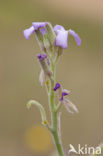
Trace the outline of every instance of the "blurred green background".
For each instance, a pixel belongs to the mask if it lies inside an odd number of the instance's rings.
[[[34,107],[28,111],[26,107],[27,100],[35,99],[41,102],[46,109],[49,118],[48,106],[46,93],[39,83],[38,79],[40,68],[35,54],[41,52],[34,36],[32,35],[29,41],[26,41],[23,35],[22,31],[31,25],[32,21],[50,21],[53,25],[57,24],[61,24],[67,29],[71,28],[77,32],[82,39],[82,43],[81,47],[77,47],[73,37],[69,38],[69,45],[68,49],[64,51],[64,54],[59,61],[57,68],[57,78],[59,82],[61,82],[64,88],[71,90],[72,94],[70,96],[71,101],[76,104],[80,113],[73,116],[67,113],[65,109],[62,110],[62,135],[63,145],[65,149],[68,149],[71,142],[76,148],[78,144],[84,145],[87,144],[91,146],[95,146],[102,142],[103,142],[103,74],[103,1],[93,0],[51,0],[53,1],[45,0],[0,0],[0,99],[1,103],[0,108],[0,155],[5,156],[55,156],[55,147],[49,135],[45,129],[39,125],[41,121],[40,115],[38,109]]]

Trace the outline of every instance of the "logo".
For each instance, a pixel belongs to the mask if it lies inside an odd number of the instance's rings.
[[[99,146],[95,148],[93,147],[88,147],[86,143],[84,146],[81,146],[79,143],[77,148],[75,148],[71,143],[70,146],[69,144],[70,148],[68,152],[69,153],[73,153],[82,155],[87,154],[95,154],[100,155],[101,153],[101,147],[99,147]]]

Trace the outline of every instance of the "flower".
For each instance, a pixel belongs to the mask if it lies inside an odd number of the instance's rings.
[[[35,33],[35,31],[40,29],[41,34],[44,34],[46,31],[45,27],[47,24],[47,22],[33,22],[31,27],[27,29],[24,30],[24,37],[28,40],[31,34]]]
[[[66,49],[68,46],[68,34],[73,36],[75,39],[78,46],[82,45],[81,44],[81,40],[77,33],[74,33],[76,32],[70,29],[69,30],[65,30],[63,26],[59,25],[55,25],[54,27],[54,31],[56,34],[56,42],[55,43],[57,44],[55,45],[64,49]]]
[[[45,48],[50,47],[50,43],[53,46],[55,46],[56,43],[56,46],[62,48],[62,49],[66,49],[68,46],[68,35],[72,35],[75,39],[78,46],[82,45],[81,44],[81,40],[77,33],[74,33],[76,32],[70,29],[69,30],[65,30],[63,26],[59,25],[55,25],[53,29],[52,26],[49,22],[33,22],[31,27],[25,30],[24,31],[24,37],[28,40],[31,34],[36,33],[37,36],[39,41],[41,43],[41,47],[43,50],[45,46]],[[38,30],[40,31],[37,31]],[[45,34],[47,35],[44,35]]]
[[[54,91],[58,91],[58,96],[60,101],[63,101],[64,96],[71,94],[69,93],[71,92],[67,90],[62,88],[60,84],[61,83],[56,83],[54,89]]]
[[[55,84],[54,91],[57,91],[58,97],[60,102],[63,103],[64,106],[68,112],[72,114],[75,112],[78,113],[78,110],[76,107],[70,100],[65,97],[66,96],[70,94],[70,91],[67,90],[62,88],[61,85],[58,83]],[[73,112],[73,111],[75,111]]]

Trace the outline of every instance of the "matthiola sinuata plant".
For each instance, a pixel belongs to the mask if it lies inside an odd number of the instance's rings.
[[[39,108],[41,115],[42,119],[42,123],[51,133],[54,139],[54,140],[58,153],[59,156],[64,156],[64,152],[61,140],[60,129],[60,110],[61,106],[64,106],[69,113],[73,114],[74,112],[78,113],[78,109],[76,107],[68,98],[70,91],[63,89],[62,85],[58,82],[56,80],[56,71],[55,71],[58,60],[62,55],[64,50],[68,47],[68,37],[73,36],[78,46],[82,45],[81,44],[81,40],[77,33],[74,31],[70,29],[69,30],[65,30],[63,26],[59,25],[54,26],[54,29],[52,26],[49,22],[33,22],[31,27],[25,30],[24,31],[24,37],[28,40],[30,36],[32,34],[36,36],[39,45],[41,50],[41,53],[37,55],[37,58],[39,62],[41,70],[39,78],[39,80],[42,86],[45,86],[47,91],[50,111],[51,115],[51,123],[48,123],[45,110],[43,106],[38,102],[34,100],[30,100],[27,104],[28,109],[32,104],[37,106]],[[56,105],[55,99],[57,95],[57,98],[58,102]]]

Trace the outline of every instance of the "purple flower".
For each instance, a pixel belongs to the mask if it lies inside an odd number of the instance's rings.
[[[24,37],[28,40],[31,34],[35,33],[36,30],[40,29],[41,34],[44,34],[46,32],[46,28],[45,27],[47,24],[47,22],[33,22],[31,27],[25,30],[24,31]]]
[[[63,91],[62,94],[61,101],[63,101],[63,97],[67,95],[69,95],[69,93]]]
[[[58,46],[64,49],[66,49],[68,46],[68,34],[72,35],[75,39],[78,46],[80,46],[81,42],[81,40],[79,36],[77,35],[79,34],[74,33],[76,32],[70,29],[69,30],[65,30],[63,26],[57,25],[55,26],[54,27],[54,32],[55,32],[57,36],[56,37],[56,46]]]
[[[47,55],[45,54],[38,54],[37,56],[40,61],[45,60],[43,59],[47,58]]]
[[[63,89],[59,83],[56,83],[54,89],[54,91],[57,91],[58,97],[60,101],[64,106],[69,113],[73,114],[74,112],[78,113],[78,110],[76,106],[66,97],[64,97],[70,94],[70,91]]]
[[[70,91],[63,89],[59,83],[56,83],[54,88],[55,89],[53,90],[58,92],[58,96],[60,101],[63,101],[63,97],[70,94]]]

